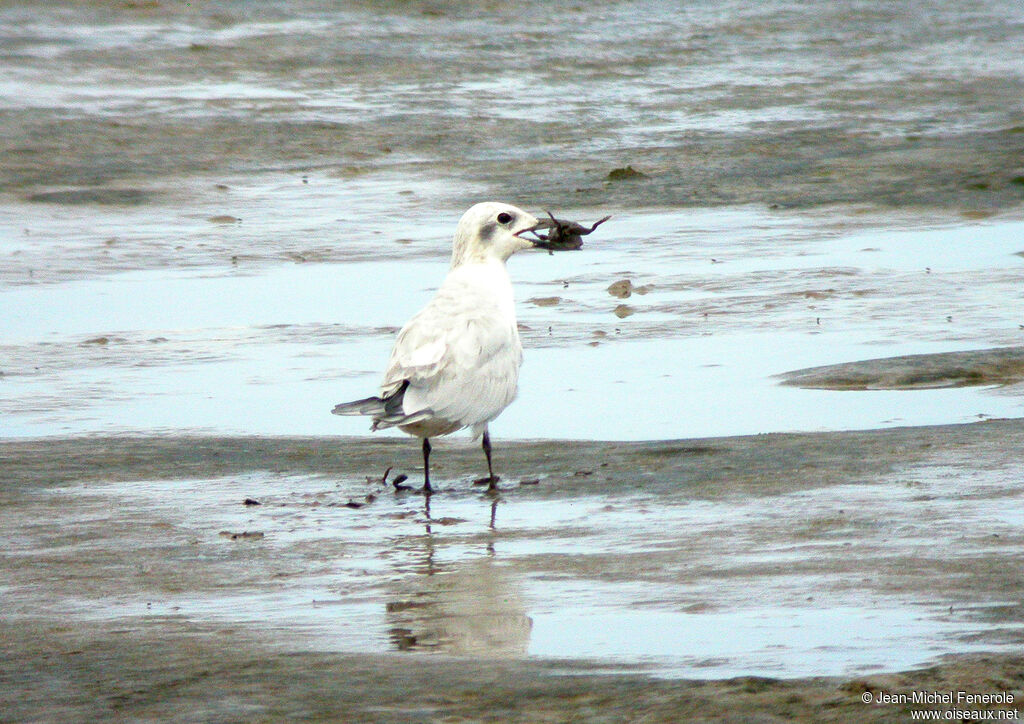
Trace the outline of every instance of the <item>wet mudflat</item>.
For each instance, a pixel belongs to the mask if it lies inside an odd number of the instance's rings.
[[[898,720],[907,709],[861,704],[863,691],[927,686],[1021,691],[1019,651],[1024,631],[1019,599],[1022,545],[1019,451],[1024,448],[1024,427],[1010,420],[955,426],[840,433],[772,435],[645,443],[519,442],[499,448],[504,490],[493,500],[472,487],[479,451],[456,444],[438,446],[439,494],[430,498],[394,489],[366,471],[392,466],[416,478],[414,447],[401,441],[330,438],[105,437],[5,442],[0,449],[7,481],[3,495],[4,690],[10,716],[143,717],[197,709],[206,720],[275,716],[403,721],[447,715],[489,720],[648,715],[666,722],[695,709],[727,715],[748,704],[772,716],[801,715],[827,704],[834,720]]]
[[[480,196],[507,197],[511,187],[526,207],[534,199],[557,210],[570,206],[629,208],[642,198],[657,206],[708,206],[754,202],[806,208],[835,203],[937,208],[984,213],[1019,205],[1024,191],[1020,158],[1024,142],[1019,106],[1024,84],[1019,48],[1020,4],[1002,0],[968,8],[959,3],[835,4],[800,13],[782,1],[749,6],[727,1],[696,7],[660,8],[655,18],[643,2],[525,3],[513,9],[423,2],[334,4],[313,1],[265,6],[256,16],[244,1],[197,7],[194,3],[5,3],[2,17],[5,78],[0,86],[3,163],[0,188],[39,203],[146,205],[158,199],[193,199],[195,190],[172,179],[213,177],[208,188],[238,174],[324,170],[341,179],[388,171],[453,181],[458,191],[448,199],[461,209]]]
[[[1012,388],[1024,380],[1024,349],[1020,346],[939,354],[903,356],[860,361],[790,372],[781,376],[785,384],[811,388],[853,390],[876,389],[894,389],[909,390],[980,385],[996,385]]]
[[[864,693],[959,689],[979,693],[1022,692],[1020,459],[1024,155],[1020,3],[834,4],[810,12],[777,2],[651,9],[627,2],[472,7],[430,3],[305,3],[3,3],[0,25],[0,720],[680,721],[689,719],[907,721],[908,706],[862,704]],[[590,223],[612,213],[577,252],[516,257],[511,264],[526,355],[519,399],[492,427],[504,492],[492,500],[469,483],[481,474],[482,454],[465,440],[440,441],[434,449],[441,494],[430,499],[380,481],[388,466],[418,482],[418,446],[404,437],[368,437],[363,422],[330,416],[331,405],[372,392],[396,331],[444,276],[453,224],[468,205],[488,197]]]

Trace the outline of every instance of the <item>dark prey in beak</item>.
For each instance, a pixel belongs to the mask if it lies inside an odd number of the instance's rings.
[[[534,228],[527,230],[538,238],[532,242],[536,248],[546,249],[550,252],[565,250],[579,250],[583,245],[582,236],[592,233],[598,226],[611,218],[611,216],[607,216],[599,220],[589,227],[570,221],[555,218],[550,212],[546,212],[550,220],[541,220]],[[545,235],[537,232],[542,229],[551,229]]]

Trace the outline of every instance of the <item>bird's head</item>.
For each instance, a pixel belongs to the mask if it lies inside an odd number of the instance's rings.
[[[540,222],[536,217],[512,205],[496,202],[485,202],[474,205],[462,216],[455,233],[452,256],[452,268],[471,261],[484,261],[490,258],[506,261],[515,252],[536,247],[536,242],[522,237],[525,233],[545,226],[545,222]]]

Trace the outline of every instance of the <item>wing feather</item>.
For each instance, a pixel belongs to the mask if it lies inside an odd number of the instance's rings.
[[[425,409],[431,409],[436,417],[466,426],[485,423],[498,415],[515,397],[522,351],[514,316],[494,295],[467,280],[450,276],[429,304],[407,323],[398,335],[381,388],[383,398],[408,381],[403,404],[404,412],[409,415]]]

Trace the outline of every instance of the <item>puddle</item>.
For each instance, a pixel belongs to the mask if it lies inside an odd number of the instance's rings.
[[[369,481],[255,473],[222,478],[82,484],[37,492],[5,522],[10,617],[52,615],[133,627],[180,622],[263,631],[268,639],[306,650],[450,655],[566,662],[583,659],[667,677],[722,678],[745,675],[796,677],[907,670],[948,654],[1013,649],[1024,628],[998,589],[979,590],[963,570],[964,560],[979,565],[1018,546],[1023,533],[1021,516],[1009,515],[1021,498],[1015,471],[999,466],[978,470],[948,455],[893,471],[879,480],[764,495],[741,495],[725,486],[714,499],[692,499],[684,482],[655,491],[617,484],[583,495],[567,495],[545,485],[521,487],[492,502],[461,481],[437,480],[444,492],[427,500],[413,493],[398,495]],[[59,531],[36,524],[54,504],[66,510]],[[74,569],[60,573],[60,558],[74,559]]]
[[[653,439],[800,430],[831,430],[946,423],[1022,415],[1020,397],[977,389],[837,392],[780,386],[774,376],[792,370],[870,358],[967,350],[1022,342],[1018,316],[1021,222],[1006,222],[910,231],[819,233],[806,219],[771,216],[749,209],[619,216],[581,253],[521,255],[511,260],[526,354],[518,401],[492,425],[501,438]],[[183,429],[266,434],[366,434],[366,421],[327,414],[334,402],[365,396],[376,387],[397,328],[426,301],[448,268],[442,241],[429,259],[399,250],[376,262],[359,255],[347,263],[281,263],[234,267],[136,271],[56,283],[11,285],[0,290],[5,316],[2,336],[5,433],[13,436]],[[607,287],[624,278],[647,293],[615,296]],[[615,313],[622,304],[632,312],[622,319]],[[393,231],[383,218],[381,235]]]
[[[836,608],[824,610],[808,609],[756,609],[724,614],[651,611],[608,612],[598,609],[551,613],[534,617],[532,655],[553,658],[617,659],[622,663],[640,663],[659,675],[692,678],[730,678],[747,675],[783,677],[848,675],[859,672],[907,670],[947,652],[946,640],[962,630],[958,625],[935,619],[936,611]]]

